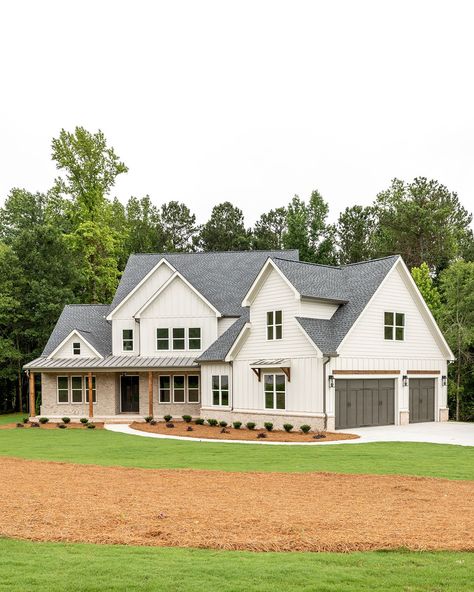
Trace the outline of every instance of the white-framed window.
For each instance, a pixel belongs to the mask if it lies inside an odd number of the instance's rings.
[[[159,375],[159,403],[171,403],[171,377],[166,375]]]
[[[95,404],[97,401],[96,376],[92,376],[92,400]],[[85,381],[85,400],[87,404],[89,401],[89,385],[88,376]]]
[[[168,350],[170,349],[169,345],[169,328],[157,328],[156,333],[156,347],[158,351]]]
[[[71,403],[83,403],[83,376],[71,376]]]
[[[392,340],[403,341],[405,332],[405,314],[397,312],[389,312],[385,311],[384,314],[384,340]]]
[[[197,327],[188,329],[188,350],[201,350],[201,328]]]
[[[276,310],[267,312],[267,340],[282,340],[282,310]]]
[[[286,376],[283,374],[264,374],[264,384],[265,406],[266,409],[275,409],[284,410],[286,407]]]
[[[122,332],[122,349],[124,352],[127,351],[133,351],[134,347],[134,340],[133,329],[123,329]]]
[[[72,347],[72,351],[73,355],[81,355],[81,346],[80,342],[73,342]]]
[[[172,350],[185,350],[185,328],[172,328]]]
[[[58,403],[69,403],[69,376],[57,376],[57,399]]]
[[[187,381],[188,403],[200,403],[200,375],[187,375]]]
[[[185,375],[173,375],[173,403],[185,403]]]
[[[212,375],[212,404],[218,406],[229,406],[229,379],[228,375]]]

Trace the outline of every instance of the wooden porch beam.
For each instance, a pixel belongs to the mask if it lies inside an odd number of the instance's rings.
[[[153,417],[154,413],[153,412],[153,372],[149,370],[148,375],[148,415],[152,417]]]
[[[291,380],[291,368],[289,367],[281,367],[280,369],[283,371],[287,378],[288,382],[292,381]]]
[[[88,372],[88,389],[89,409],[89,418],[93,418],[93,387],[92,372]]]
[[[257,377],[259,382],[261,381],[261,369],[259,368],[251,368],[253,372],[254,372]]]
[[[30,417],[35,417],[36,415],[36,411],[35,407],[36,403],[35,398],[35,373],[30,371],[29,376],[29,409]]]

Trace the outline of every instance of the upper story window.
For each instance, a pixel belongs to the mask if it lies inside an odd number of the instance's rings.
[[[185,348],[185,329],[183,328],[173,328],[172,330],[173,338],[172,342],[173,350],[184,350]]]
[[[191,350],[200,350],[201,348],[201,329],[199,328],[189,328],[188,333],[188,349]]]
[[[276,340],[282,339],[282,312],[283,311],[279,310],[267,312],[267,340]]]
[[[133,329],[123,329],[122,334],[122,350],[125,351],[133,351],[134,347],[133,338]]]
[[[167,328],[157,328],[157,335],[156,333],[157,341],[157,350],[168,350],[170,349],[169,344],[169,329]]]
[[[156,348],[158,351],[175,350],[186,350],[186,345],[188,350],[201,350],[202,346],[201,332],[201,328],[197,327],[187,329],[182,327],[176,328],[156,328]]]
[[[80,355],[81,353],[81,346],[80,342],[73,342],[72,347],[73,356],[74,355]]]
[[[405,320],[405,314],[396,312],[384,312],[384,336],[385,340],[397,340],[402,341],[404,340]]]

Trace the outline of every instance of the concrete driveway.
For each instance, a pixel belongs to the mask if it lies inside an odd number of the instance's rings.
[[[338,431],[356,434],[360,436],[360,440],[354,441],[359,443],[370,442],[395,441],[422,442],[468,446],[474,446],[474,423],[456,422],[431,422],[427,423],[415,423],[403,426],[388,426],[357,428],[346,430],[338,430]]]

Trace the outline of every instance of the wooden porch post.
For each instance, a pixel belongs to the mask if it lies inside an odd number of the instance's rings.
[[[35,407],[36,403],[35,398],[35,373],[30,371],[29,376],[29,399],[30,417],[35,417],[36,415],[36,411]]]
[[[153,417],[153,372],[149,370],[148,375],[148,415],[152,417]]]
[[[88,385],[89,405],[89,418],[93,418],[93,389],[92,372],[88,372]]]

